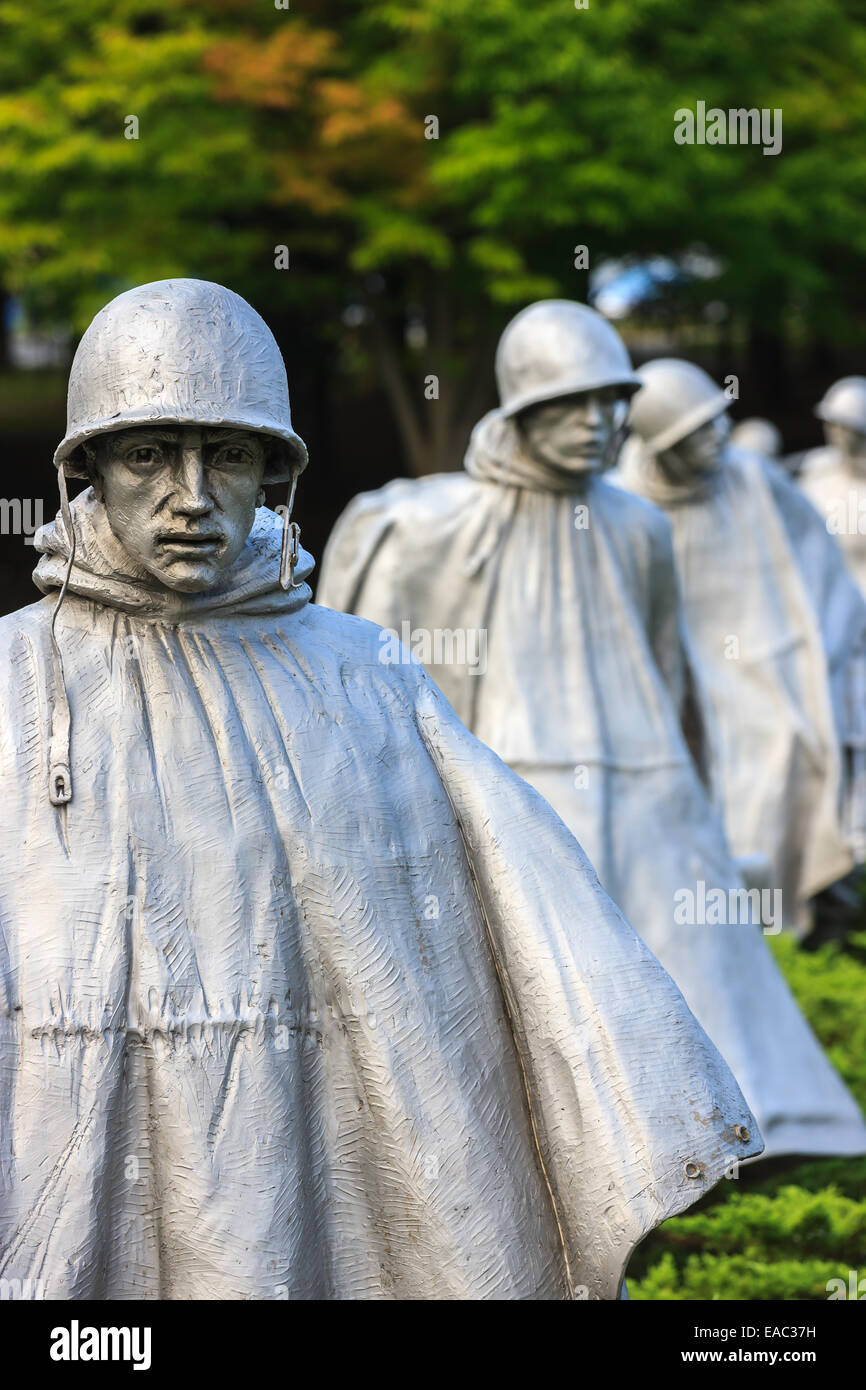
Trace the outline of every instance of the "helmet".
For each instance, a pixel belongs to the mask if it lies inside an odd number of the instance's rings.
[[[657,453],[673,446],[727,409],[731,403],[726,394],[701,367],[680,359],[664,358],[645,363],[637,373],[642,386],[632,401],[628,424],[630,429],[642,439],[649,452]]]
[[[866,377],[850,376],[838,381],[828,389],[823,398],[815,408],[814,414],[825,422],[843,425],[866,435]]]
[[[307,466],[307,448],[292,428],[287,380],[283,360],[273,335],[259,314],[241,297],[216,283],[187,278],[150,283],[120,294],[96,315],[79,344],[71,367],[68,392],[67,432],[53,459],[67,476],[86,477],[79,446],[96,436],[141,424],[168,423],[243,428],[273,437],[283,445],[265,473],[264,482],[281,481]]]
[[[565,300],[547,300],[532,304],[518,314],[503,331],[496,353],[495,369],[503,416],[512,416],[528,406],[574,394],[614,386],[621,386],[629,395],[639,386],[627,349],[615,329],[598,312],[583,304]]]
[[[778,458],[782,452],[782,437],[780,432],[771,421],[758,417],[751,417],[737,423],[731,433],[730,442],[739,448],[771,458]]]

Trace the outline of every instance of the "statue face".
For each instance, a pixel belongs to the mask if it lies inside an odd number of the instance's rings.
[[[229,429],[206,429],[190,426],[162,427],[140,426],[99,437],[90,456],[94,489],[105,506],[110,529],[129,555],[149,574],[170,589],[193,593],[213,588],[239,557],[253,524],[267,456],[262,438],[254,433]]]
[[[825,422],[824,427],[824,433],[827,444],[838,449],[844,457],[861,461],[866,460],[866,435],[845,425],[829,422]]]
[[[605,467],[608,463],[614,437],[624,422],[626,410],[624,393],[616,386],[566,397],[532,406],[521,412],[518,418],[518,425],[529,453],[540,462],[565,472],[581,472]]]
[[[730,423],[726,414],[722,413],[688,435],[675,446],[658,455],[659,466],[666,477],[673,482],[686,483],[692,479],[705,477],[716,471],[721,464],[723,450],[730,431]]]

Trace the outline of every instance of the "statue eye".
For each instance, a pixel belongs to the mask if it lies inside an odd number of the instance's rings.
[[[137,446],[127,452],[126,458],[128,462],[144,466],[158,463],[162,461],[162,452],[158,446],[152,445],[148,446]]]
[[[215,455],[214,462],[217,466],[237,467],[248,463],[251,458],[250,451],[241,445],[226,445],[219,449]]]

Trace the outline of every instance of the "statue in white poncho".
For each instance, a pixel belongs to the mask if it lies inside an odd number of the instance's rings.
[[[495,362],[502,405],[476,426],[462,473],[399,481],[355,499],[337,524],[326,550],[318,600],[383,624],[383,655],[400,634],[416,648],[463,721],[539,790],[578,837],[606,888],[681,987],[691,1007],[732,1067],[761,1125],[768,1153],[862,1152],[866,1146],[864,1120],[802,1018],[749,911],[743,887],[680,728],[684,675],[678,591],[669,524],[660,509],[609,484],[600,473],[614,454],[629,395],[640,385],[616,331],[587,306],[552,300],[526,308],[504,331]],[[764,925],[782,929],[771,910]]]
[[[828,530],[839,542],[851,571],[862,592],[866,596],[866,378],[855,376],[841,379],[832,386],[815,408],[815,413],[824,424],[825,447],[808,451],[803,460],[798,481],[806,495],[824,518]]]
[[[776,464],[726,444],[728,397],[700,367],[675,359],[659,359],[639,369],[642,386],[631,405],[632,438],[622,453],[619,475],[623,484],[664,508],[672,525],[692,665],[705,734],[710,781],[735,854],[761,861],[768,883],[781,894],[786,924],[805,934],[811,926],[811,900],[849,874],[866,850],[866,604],[846,569],[841,551],[799,489]]]
[[[98,314],[78,349],[70,378],[68,434],[57,452],[63,515],[42,533],[36,580],[46,597],[0,621],[0,1276],[58,1299],[617,1298],[629,1253],[646,1232],[705,1193],[734,1160],[761,1152],[759,1131],[730,1072],[670,981],[601,889],[581,849],[546,804],[466,731],[418,663],[384,666],[376,627],[310,604],[309,560],[294,524],[260,506],[263,481],[295,482],[307,454],[291,423],[285,371],[272,335],[245,301],[215,284],[179,279],[126,292]],[[68,504],[65,479],[86,474],[93,485]]]

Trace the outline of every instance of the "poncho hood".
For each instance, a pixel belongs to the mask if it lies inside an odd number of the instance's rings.
[[[720,483],[728,451],[724,452],[715,468],[694,471],[685,479],[675,480],[668,477],[659,462],[658,456],[637,435],[631,434],[625,442],[620,453],[615,476],[611,481],[619,481],[629,490],[645,497],[659,507],[666,508],[708,497]]]
[[[111,531],[104,507],[89,487],[71,502],[76,538],[76,553],[67,591],[104,606],[147,619],[172,623],[209,615],[288,613],[302,609],[311,599],[311,589],[305,581],[315,567],[313,557],[301,549],[295,587],[284,593],[279,583],[282,518],[266,507],[257,508],[254,525],[239,559],[217,588],[201,593],[180,593],[159,584],[137,565]],[[45,594],[62,587],[69,559],[69,543],[60,514],[37,532],[34,544],[42,554],[33,575],[35,584]]]
[[[259,508],[241,556],[217,588],[201,593],[180,593],[158,583],[133,560],[111,530],[104,507],[90,487],[72,502],[70,511],[75,538],[75,553],[70,567],[70,539],[61,514],[38,532],[34,542],[43,555],[34,572],[34,583],[45,593],[61,590],[51,626],[53,676],[46,696],[50,711],[51,734],[48,774],[48,796],[55,806],[65,805],[72,797],[71,717],[61,648],[54,628],[66,593],[144,620],[172,625],[213,617],[288,614],[303,608],[311,599],[311,590],[304,580],[315,564],[310,555],[300,552],[295,585],[285,592],[279,584],[282,519],[266,508]]]
[[[517,422],[496,408],[481,418],[473,430],[464,460],[465,470],[478,481],[489,481],[508,486],[559,493],[573,493],[581,489],[585,482],[600,470],[590,467],[573,470],[561,470],[545,464],[532,456],[525,446]]]

